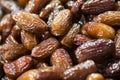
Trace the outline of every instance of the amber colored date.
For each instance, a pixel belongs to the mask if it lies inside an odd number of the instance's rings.
[[[52,34],[56,36],[62,36],[66,34],[70,28],[72,21],[72,15],[70,11],[71,10],[65,9],[61,11],[60,11],[56,17],[54,19],[51,24],[51,25],[50,29]],[[65,16],[67,17],[64,17]]]
[[[13,19],[15,20],[17,25],[22,29],[29,32],[35,33],[39,33],[39,35],[45,31],[47,30],[47,24],[41,19],[40,19],[38,15],[26,12],[18,12],[17,14],[13,15]]]
[[[93,22],[90,22],[86,23],[86,24],[82,26],[81,33],[88,36],[95,38],[99,38],[112,39],[115,37],[115,29],[108,25],[101,23]]]

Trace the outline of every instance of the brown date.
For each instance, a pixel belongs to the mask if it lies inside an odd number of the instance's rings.
[[[81,11],[82,13],[81,8],[84,2],[84,0],[76,0],[71,9],[71,13],[72,13],[74,17],[73,18],[74,21],[78,21],[79,20],[81,16]]]
[[[3,59],[10,61],[8,60],[13,60],[18,58],[19,57],[23,55],[28,54],[28,50],[21,44],[4,44],[0,46],[0,59],[2,59],[5,60]]]
[[[25,11],[32,13],[36,13],[46,5],[50,0],[29,0],[27,5],[25,7]]]
[[[72,61],[70,56],[66,50],[62,48],[57,49],[52,55],[51,58],[51,63],[53,66],[58,68],[59,69],[60,68],[64,70],[65,70],[71,67],[72,65]]]
[[[32,50],[32,48],[36,46],[37,44],[37,40],[36,35],[26,31],[22,30],[21,33],[21,40],[23,44],[27,49]]]
[[[97,14],[107,11],[111,10],[115,2],[115,0],[87,0],[82,6],[81,10],[85,13],[88,14]]]
[[[120,72],[120,61],[119,60],[115,61],[115,62],[110,64],[106,67],[104,71],[105,71],[104,74],[105,76],[112,77],[118,76]]]
[[[36,33],[40,33],[38,34],[42,33],[47,30],[47,24],[41,19],[40,19],[38,15],[26,12],[18,12],[17,14],[13,15],[13,19],[15,20],[17,25],[22,29],[29,32]]]
[[[60,5],[59,1],[55,1],[57,3],[54,4],[55,6],[52,12],[49,14],[47,23],[50,28],[52,22],[56,16],[57,16],[60,11],[64,9],[64,6]],[[52,1],[54,2],[54,0]]]
[[[6,38],[5,43],[10,44],[18,44],[18,43],[12,35],[10,35]]]
[[[75,66],[66,70],[63,74],[63,80],[84,80],[85,77],[89,74],[95,72],[97,72],[97,68],[94,62],[95,61],[89,60],[86,61],[82,63],[78,64]]]
[[[12,62],[6,63],[4,65],[4,70],[6,75],[11,78],[16,78],[24,72],[30,69],[30,68],[33,64],[33,61],[31,57],[29,56],[24,56],[22,57],[21,57],[16,60]]]
[[[81,34],[76,34],[73,39],[73,43],[78,46],[79,46],[86,42],[90,40],[91,39],[86,36]]]
[[[17,0],[18,4],[22,7],[25,7],[29,0]]]
[[[77,48],[75,52],[76,57],[79,63],[80,63],[88,59],[92,59],[93,60],[97,63],[102,63],[104,59],[105,60],[106,60],[114,53],[115,49],[115,44],[112,40],[108,39],[99,39],[97,40],[92,40],[88,41]]]
[[[59,42],[54,38],[49,38],[45,40],[44,40],[39,44],[32,49],[32,51],[31,55],[34,57],[39,59],[44,58],[48,56],[52,53],[58,48],[59,48]]]
[[[1,19],[0,24],[0,31],[2,34],[2,40],[4,41],[8,35],[9,35],[14,23],[13,19],[12,18],[11,14],[7,14]]]
[[[18,76],[17,80],[61,80],[60,74],[61,74],[60,70],[57,70],[51,67],[50,68],[42,69],[37,70],[39,69],[33,69],[28,71],[24,73],[19,77]]]
[[[61,44],[67,47],[71,48],[73,45],[73,40],[74,36],[80,32],[80,25],[78,24],[73,24],[72,28],[70,29],[68,33],[64,36],[61,42]]]
[[[101,14],[100,14],[93,19],[95,22],[99,22],[103,23],[114,26],[120,26],[120,11],[108,11],[106,12],[105,12]]]
[[[65,9],[63,11],[62,9],[54,19],[51,24],[50,31],[51,29],[51,33],[55,36],[61,36],[65,35],[68,31],[71,25],[72,21],[72,15],[70,11],[71,10]],[[66,17],[65,18],[65,16],[66,16]]]

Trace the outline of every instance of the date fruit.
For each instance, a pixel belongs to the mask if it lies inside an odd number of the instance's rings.
[[[43,41],[32,49],[32,54],[30,54],[34,57],[39,59],[44,58],[48,56],[52,53],[58,48],[59,48],[59,42],[54,38],[49,38]]]
[[[115,44],[112,40],[108,39],[99,39],[97,40],[92,40],[88,41],[77,48],[75,52],[76,57],[79,63],[80,63],[86,60],[91,59],[95,61],[97,63],[101,63],[102,62],[103,64],[102,60],[105,60],[109,58],[107,57],[109,57],[114,53],[115,49]]]
[[[31,57],[29,56],[24,56],[22,57],[21,57],[16,60],[12,62],[6,63],[4,65],[4,70],[6,75],[11,78],[16,78],[24,72],[30,69],[30,68],[33,64],[33,61]]]
[[[51,29],[51,33],[55,36],[62,36],[66,34],[70,28],[72,21],[72,15],[70,11],[71,10],[65,9],[61,11],[60,11],[56,17],[54,19],[51,24],[50,31]]]
[[[86,61],[75,66],[66,70],[63,74],[63,80],[84,80],[84,79],[88,74],[92,73],[97,72],[97,68],[94,62],[95,61],[89,60]]]
[[[59,69],[60,68],[64,70],[65,70],[71,67],[72,65],[72,61],[70,56],[66,50],[62,48],[57,49],[52,55],[51,58],[51,64]]]
[[[99,38],[112,39],[115,37],[115,32],[114,28],[111,27],[111,26],[101,23],[93,22],[90,22],[86,23],[86,24],[82,26],[81,33],[89,36],[95,38]]]
[[[82,6],[82,8],[81,8],[84,13],[89,14],[97,14],[107,11],[111,10],[115,2],[115,0],[87,0]]]
[[[120,11],[108,11],[106,12],[105,12],[101,14],[100,14],[93,19],[95,22],[99,22],[107,24],[113,26],[120,26]]]

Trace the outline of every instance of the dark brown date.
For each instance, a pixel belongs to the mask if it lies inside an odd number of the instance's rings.
[[[79,63],[80,63],[88,59],[92,59],[93,60],[97,63],[103,63],[103,59],[105,61],[106,60],[114,53],[115,49],[115,44],[112,40],[108,39],[99,39],[97,40],[92,40],[88,41],[77,48],[75,52],[76,57]]]
[[[54,38],[49,38],[43,41],[32,49],[32,54],[30,54],[34,57],[39,59],[44,58],[48,56],[52,53],[58,48],[59,48],[59,42]]]
[[[27,49],[32,50],[32,48],[36,46],[37,44],[37,40],[36,35],[26,31],[22,30],[21,33],[21,40],[23,44]]]
[[[115,38],[115,46],[116,48],[115,57],[120,58],[120,30],[118,30],[118,31]]]
[[[23,55],[28,54],[28,50],[21,44],[4,44],[0,46],[0,59],[2,59],[5,60],[3,59],[10,61],[8,60],[13,60],[18,58],[19,57]]]
[[[41,10],[40,14],[39,14],[40,18],[44,19],[44,20],[48,18],[50,14],[52,12],[53,14],[55,7],[56,7],[58,6],[61,5],[61,2],[59,0],[51,0],[51,2],[49,4],[45,6],[46,7]],[[53,11],[53,12],[52,11]]]
[[[25,11],[32,13],[36,13],[46,5],[50,0],[29,0],[29,1],[25,8]]]
[[[53,66],[58,68],[59,70],[59,68],[63,69],[63,71],[71,67],[72,65],[72,61],[70,56],[66,50],[62,48],[57,49],[52,55],[51,58],[51,63]]]
[[[97,14],[107,11],[111,10],[115,2],[115,0],[87,0],[82,6],[82,8],[81,8],[84,13],[89,14]]]
[[[118,60],[119,61],[115,61],[115,62],[108,65],[105,70],[104,75],[110,77],[114,77],[119,75],[120,71],[120,61]]]
[[[97,72],[97,68],[94,62],[95,61],[89,60],[86,61],[75,66],[66,70],[63,74],[63,80],[84,80],[84,79],[88,74],[92,73]]]
[[[19,12],[13,16],[13,18],[16,22],[17,25],[22,29],[29,32],[36,33],[40,33],[38,34],[42,33],[47,30],[47,24],[41,19],[40,19],[38,15],[26,12]]]
[[[73,18],[74,21],[78,21],[80,19],[81,15],[81,8],[84,2],[84,0],[76,0],[76,1],[73,5],[71,9],[71,13],[72,13],[74,17]]]
[[[31,57],[29,56],[24,56],[22,57],[21,57],[16,60],[12,62],[6,63],[4,65],[4,70],[6,75],[11,78],[16,78],[24,72],[30,69],[30,68],[33,64],[33,61]]]
[[[61,42],[61,44],[67,47],[71,48],[73,45],[73,40],[74,36],[80,32],[80,25],[78,24],[73,24],[72,28],[71,28],[68,32],[63,38]]]
[[[79,46],[86,42],[90,40],[91,39],[86,36],[81,34],[76,34],[74,37],[73,42],[75,45]]]

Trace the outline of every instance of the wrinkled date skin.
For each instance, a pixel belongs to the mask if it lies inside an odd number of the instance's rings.
[[[106,60],[109,56],[110,58],[110,54],[111,56],[113,52],[114,54],[115,49],[115,45],[113,41],[109,39],[108,40],[106,39],[99,39],[97,40],[92,40],[88,41],[77,48],[75,52],[76,58],[77,58],[79,63],[80,63],[88,59],[92,59],[93,60],[97,63],[101,63],[103,61],[101,60]]]
[[[72,15],[70,11],[71,10],[66,9],[61,11],[60,11],[56,17],[54,19],[51,24],[51,25],[50,29],[52,34],[56,36],[62,36],[67,33],[70,28],[70,26],[72,22]],[[65,16],[67,17],[64,17]]]
[[[73,40],[74,36],[80,32],[80,25],[78,24],[73,24],[73,25],[66,35],[64,36],[61,42],[61,44],[67,47],[71,48],[73,45]]]
[[[115,57],[120,58],[120,30],[118,30],[118,31],[115,38],[115,44],[116,50]]]
[[[58,14],[60,11],[64,9],[64,6],[60,5],[59,1],[55,1],[53,0],[53,2],[57,2],[53,5],[56,5],[51,13],[49,14],[47,23],[50,27],[51,25],[51,24],[54,19]]]
[[[52,55],[51,58],[51,64],[59,69],[60,68],[64,70],[65,70],[71,67],[72,65],[72,61],[70,56],[66,50],[62,48],[57,49]]]
[[[12,62],[6,63],[4,65],[4,70],[6,75],[11,78],[15,78],[22,74],[24,72],[30,69],[30,68],[33,64],[33,61],[31,57],[29,56],[25,56],[21,57],[16,60]]]
[[[51,13],[54,13],[54,10],[56,7],[61,5],[61,2],[58,0],[51,0],[51,1],[48,5],[44,6],[46,7],[42,9],[39,15],[41,17],[39,18],[46,19],[47,19]]]
[[[12,35],[10,35],[6,38],[5,43],[8,44],[19,44]]]
[[[118,61],[120,60],[116,61],[113,63],[112,63],[106,67],[104,75],[105,73],[105,76],[114,77],[119,75],[120,71],[120,61]]]
[[[29,1],[25,8],[25,11],[32,13],[36,13],[46,5],[50,0],[29,0]]]
[[[26,31],[22,30],[21,33],[21,40],[23,44],[27,49],[32,50],[32,48],[36,46],[37,44],[37,39],[35,35],[35,34],[30,33]]]
[[[14,23],[13,19],[12,18],[11,14],[7,14],[1,19],[0,24],[0,31],[2,34],[2,40],[4,41],[8,35],[9,35]]]
[[[90,22],[86,23],[86,24],[82,26],[81,33],[88,36],[95,38],[99,38],[112,39],[115,37],[115,29],[108,25],[101,23],[93,22]]]
[[[47,30],[47,26],[48,27],[46,23],[41,19],[40,19],[38,15],[29,13],[27,12],[18,12],[17,14],[13,15],[13,19],[15,20],[17,25],[22,29],[29,32],[34,33],[39,33],[40,34]]]
[[[100,14],[93,19],[95,22],[99,22],[103,23],[114,26],[120,26],[120,11],[108,11],[106,12],[105,12],[101,14]]]
[[[79,46],[86,42],[90,40],[91,39],[86,36],[81,34],[76,34],[73,39],[73,43],[78,46]]]
[[[18,76],[17,80],[61,80],[61,75],[60,77],[61,71],[59,70],[57,70],[51,67],[50,68],[42,69],[38,69],[40,70],[36,69],[30,70],[24,73],[19,77]]]
[[[84,80],[85,76],[91,73],[97,72],[97,68],[94,62],[95,61],[89,60],[86,61],[75,66],[66,70],[63,74],[63,80]]]
[[[32,49],[32,54],[30,54],[34,57],[39,59],[44,58],[48,56],[52,53],[58,48],[59,48],[59,42],[54,38],[49,38],[43,41]]]
[[[87,0],[82,6],[82,8],[81,8],[84,13],[89,14],[98,14],[106,11],[111,10],[115,2],[115,0]]]
[[[5,12],[13,12],[19,10],[20,8],[16,3],[15,1],[11,0],[0,0],[0,5],[4,8]]]
[[[5,45],[1,45],[0,48],[0,59],[2,59],[5,60],[3,59],[10,61],[8,60],[13,60],[18,58],[19,57],[23,55],[28,54],[28,50],[21,44],[3,44]]]
[[[73,19],[75,21],[79,20],[81,16],[81,8],[84,2],[84,0],[79,0],[75,1],[75,2],[72,7],[71,10],[71,12],[73,15],[74,16]]]

